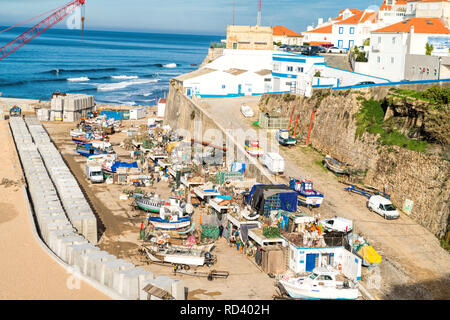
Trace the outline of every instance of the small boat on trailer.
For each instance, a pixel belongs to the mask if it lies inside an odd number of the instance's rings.
[[[135,203],[137,207],[145,211],[147,211],[159,214],[162,206],[166,205],[166,201],[159,199],[154,199],[146,197],[136,194],[135,197]]]
[[[280,129],[276,134],[277,141],[282,145],[285,146],[289,146],[296,145],[297,141],[295,138],[289,135],[289,130],[285,129]]]
[[[290,188],[297,192],[298,203],[310,207],[318,207],[323,203],[324,195],[316,191],[313,187],[313,183],[311,180],[303,179],[302,180],[294,178],[290,178]]]
[[[348,166],[344,163],[343,163],[336,159],[328,155],[327,154],[324,160],[324,166],[336,174],[347,174],[348,172]]]
[[[359,291],[355,284],[349,281],[337,281],[336,279],[337,271],[332,270],[322,267],[314,269],[312,273],[307,277],[291,278],[285,275],[279,282],[282,287],[286,290],[290,297],[297,299],[309,299],[313,300],[328,299],[334,299],[355,300],[360,296]]]
[[[159,211],[159,216],[152,216],[148,217],[149,223],[157,230],[177,230],[185,228],[191,226],[191,217],[185,212],[191,212],[191,208],[184,203],[177,199],[172,198],[167,202],[159,200],[152,200],[145,201],[146,198],[136,199],[136,204],[140,207],[145,207],[147,211],[158,213]]]
[[[164,265],[169,265],[174,266],[177,270],[178,268],[182,269],[189,270],[191,266],[197,267],[205,265],[209,267],[217,261],[216,257],[209,252],[204,253],[199,251],[191,252],[184,250],[180,250],[172,247],[150,246],[142,246],[141,250],[143,250],[152,263]]]

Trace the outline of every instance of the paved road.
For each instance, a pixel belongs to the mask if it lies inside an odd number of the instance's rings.
[[[80,282],[80,289],[69,289],[66,283],[76,286],[76,282],[70,282],[71,275],[49,256],[39,244],[33,235],[31,223],[22,190],[22,171],[8,126],[8,121],[0,121],[0,150],[2,150],[2,164],[0,168],[0,227],[0,241],[1,245],[0,254],[0,299],[11,300],[19,299],[32,300],[38,299],[49,300],[57,299],[66,300],[79,300],[83,299],[94,300],[110,299],[84,282]]]
[[[316,188],[325,194],[324,204],[313,213],[318,214],[323,218],[327,217],[340,216],[353,219],[356,232],[363,234],[383,257],[385,262],[380,265],[383,288],[370,290],[372,294],[381,298],[398,298],[421,299],[433,298],[450,299],[450,254],[442,248],[434,235],[408,217],[402,214],[400,220],[388,221],[377,215],[368,211],[366,207],[366,198],[355,194],[350,194],[344,191],[344,185],[340,184],[334,175],[318,165],[323,159],[320,155],[308,148],[297,147],[289,148],[280,147],[280,151],[286,161],[285,178],[277,177],[279,183],[282,178],[285,183],[290,175],[299,178],[307,177],[312,179]],[[203,99],[202,103],[209,113],[216,115],[216,120],[225,127],[250,129],[252,122],[257,119],[244,119],[240,112],[240,106],[243,101],[251,106],[257,115],[258,96],[227,99]]]

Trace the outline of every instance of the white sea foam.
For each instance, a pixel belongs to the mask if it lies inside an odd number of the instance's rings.
[[[68,78],[67,81],[74,82],[80,82],[87,81],[91,80],[87,77],[81,77],[77,78]]]
[[[177,66],[177,64],[175,63],[171,63],[163,65],[163,67],[168,68],[176,68]]]
[[[111,91],[123,89],[129,86],[136,85],[152,83],[155,83],[159,81],[159,79],[147,79],[149,80],[144,79],[140,79],[138,80],[124,81],[116,83],[104,84],[102,84],[98,85],[97,90],[100,91]]]
[[[121,75],[117,76],[111,76],[112,79],[117,79],[126,80],[133,79],[137,79],[140,77],[136,76],[132,76]]]

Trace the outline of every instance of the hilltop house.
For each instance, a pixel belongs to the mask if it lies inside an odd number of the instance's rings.
[[[440,18],[411,18],[404,21],[376,30],[371,33],[371,48],[369,54],[368,63],[363,63],[357,64],[357,72],[363,72],[375,76],[382,76],[387,78],[392,81],[400,81],[404,79],[413,80],[424,80],[450,78],[449,65],[450,30]],[[425,48],[427,43],[433,45],[434,49],[430,55],[426,55],[426,50]]]
[[[273,50],[273,27],[253,26],[243,26],[229,25],[227,28],[226,49],[251,50]]]

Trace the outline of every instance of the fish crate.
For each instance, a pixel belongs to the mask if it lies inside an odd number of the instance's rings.
[[[233,181],[231,182],[238,181],[243,181],[244,179],[244,177],[242,173],[240,172],[217,172],[216,175],[216,183],[220,185],[227,181]]]

